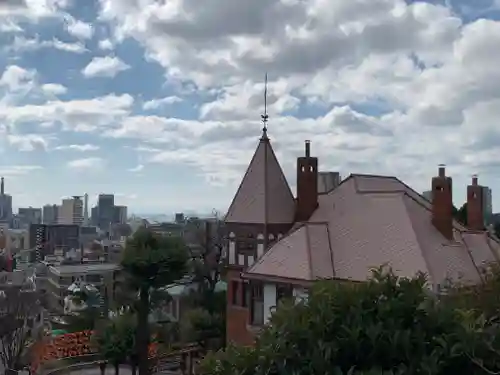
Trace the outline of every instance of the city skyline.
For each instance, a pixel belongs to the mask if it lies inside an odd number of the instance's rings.
[[[0,5],[0,134],[2,157],[0,168],[13,208],[59,204],[62,198],[88,193],[91,207],[99,193],[115,193],[116,204],[128,206],[130,213],[173,213],[177,211],[226,211],[255,149],[261,132],[260,116],[263,111],[264,73],[268,72],[269,136],[290,185],[295,186],[295,161],[306,139],[310,139],[321,171],[339,171],[344,178],[352,172],[395,176],[419,192],[426,190],[438,164],[444,163],[453,179],[455,204],[463,204],[470,176],[478,173],[481,183],[493,190],[493,209],[500,207],[500,196],[494,193],[500,185],[497,144],[500,134],[497,124],[500,117],[500,79],[498,44],[500,40],[500,3],[496,1],[471,1],[333,0],[246,2],[236,7],[219,0],[208,0],[195,8],[186,0],[168,3],[97,0],[85,2],[47,0],[42,2],[27,2],[28,6]]]

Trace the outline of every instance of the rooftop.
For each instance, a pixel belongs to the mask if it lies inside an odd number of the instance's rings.
[[[120,269],[120,264],[104,263],[98,263],[96,264],[83,264],[67,265],[51,266],[50,269],[51,272],[59,275],[68,275],[88,273],[95,273],[110,272]]]

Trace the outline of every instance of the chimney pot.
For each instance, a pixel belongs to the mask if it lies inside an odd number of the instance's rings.
[[[310,157],[310,142],[311,144],[310,140],[306,140],[305,143],[305,155],[306,157]]]
[[[445,166],[444,164],[440,164],[438,167],[438,173],[439,177],[444,177],[446,176],[445,171]]]
[[[477,186],[478,184],[478,177],[476,174],[472,176],[472,184],[473,186]]]

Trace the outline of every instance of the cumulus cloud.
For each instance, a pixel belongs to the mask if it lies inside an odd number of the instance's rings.
[[[93,77],[107,77],[111,78],[116,76],[117,74],[130,68],[130,66],[125,63],[120,59],[116,57],[111,57],[107,56],[105,57],[94,57],[90,63],[81,71],[83,75],[88,78]]]
[[[60,84],[48,83],[50,84],[43,84],[41,87],[42,91],[48,94],[55,95],[59,95],[64,94],[67,92],[67,88],[64,86]]]
[[[152,110],[157,109],[164,106],[180,102],[183,100],[180,97],[176,96],[169,96],[164,98],[158,99],[154,99],[143,103],[143,109],[146,110]]]
[[[198,93],[208,99],[199,108],[199,119],[190,121],[153,116],[134,116],[126,118],[117,128],[109,129],[103,135],[154,142],[164,151],[151,154],[150,161],[162,163],[181,162],[197,166],[207,176],[217,176],[222,180],[239,179],[251,155],[260,129],[259,118],[263,110],[263,73],[269,71],[268,99],[269,133],[289,172],[293,171],[293,159],[302,149],[303,139],[311,139],[324,169],[338,169],[342,171],[394,174],[423,189],[438,163],[447,163],[451,171],[463,176],[481,170],[481,162],[470,162],[477,150],[493,148],[500,131],[493,126],[498,115],[495,105],[500,98],[499,54],[500,22],[484,18],[467,23],[452,9],[443,5],[417,1],[410,4],[402,0],[371,0],[251,1],[209,0],[200,4],[187,0],[164,3],[149,1],[139,3],[114,0],[101,0],[100,18],[114,25],[114,36],[118,41],[130,36],[143,45],[147,56],[164,67],[168,82],[194,83]],[[493,156],[485,151],[486,159]]]
[[[68,17],[66,24],[66,28],[69,34],[74,36],[79,39],[91,39],[93,35],[94,30],[91,24],[87,23],[77,20],[72,17]]]

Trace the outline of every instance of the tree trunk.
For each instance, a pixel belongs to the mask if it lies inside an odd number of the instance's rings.
[[[132,365],[132,375],[136,375],[137,371],[137,367],[135,363],[133,364]]]
[[[139,375],[149,375],[149,368],[148,353],[150,337],[149,336],[149,326],[148,322],[149,308],[149,288],[142,287],[140,291],[140,298],[137,317],[137,337],[136,342],[138,359]]]
[[[101,373],[101,375],[105,375],[106,365],[106,363],[105,362],[101,362],[100,364],[99,362],[99,366]]]
[[[114,363],[115,375],[119,375],[119,363],[117,362]]]

